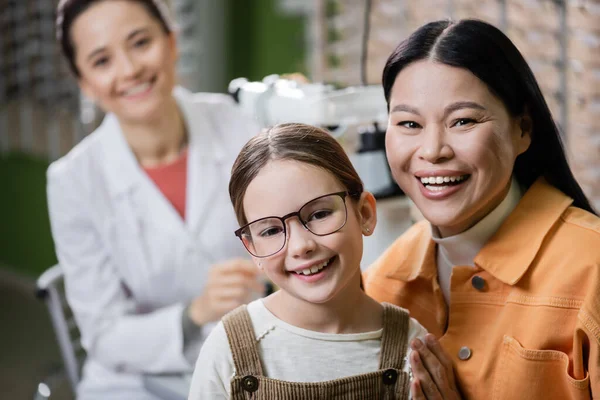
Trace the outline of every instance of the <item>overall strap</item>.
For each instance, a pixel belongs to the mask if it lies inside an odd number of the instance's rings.
[[[383,328],[380,361],[380,369],[387,369],[392,368],[402,370],[404,366],[408,343],[409,315],[407,311],[384,302],[382,304],[384,308],[383,313]]]
[[[255,337],[251,319],[245,304],[228,313],[222,320],[228,339],[233,358],[235,368],[236,376],[241,376],[252,375],[259,376],[263,375],[262,368],[258,351],[258,345]]]

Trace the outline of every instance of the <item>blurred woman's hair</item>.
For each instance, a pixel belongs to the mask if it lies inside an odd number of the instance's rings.
[[[109,0],[61,0],[57,6],[56,29],[56,36],[61,46],[63,53],[67,60],[70,68],[77,77],[80,77],[80,72],[75,63],[76,51],[71,35],[71,27],[77,18],[92,5]],[[174,31],[174,26],[168,12],[168,8],[162,0],[125,0],[141,4],[147,11],[151,17],[157,20],[160,24],[166,35]]]
[[[532,71],[519,51],[506,35],[495,27],[482,21],[468,19],[455,22],[447,20],[432,22],[421,27],[409,37],[400,43],[389,57],[384,68],[382,81],[389,112],[390,94],[397,76],[403,68],[414,62],[421,60],[429,60],[451,66],[467,69],[487,85],[489,90],[500,99],[513,117],[529,113],[532,121],[532,140],[529,149],[516,159],[513,173],[520,185],[527,189],[540,177],[544,177],[548,183],[559,189],[574,200],[573,205],[593,213],[595,212],[575,178],[568,163],[559,131]]]
[[[342,183],[352,199],[358,200],[363,192],[363,183],[344,150],[337,140],[324,130],[313,126],[302,124],[290,123],[277,125],[262,132],[248,141],[241,150],[233,166],[229,186],[229,193],[240,227],[248,223],[243,206],[243,200],[248,186],[263,168],[272,160],[290,160],[315,166],[329,172]]]

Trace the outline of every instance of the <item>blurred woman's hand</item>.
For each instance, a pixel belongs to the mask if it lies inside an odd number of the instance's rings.
[[[208,322],[217,321],[230,311],[243,304],[247,303],[258,295],[262,296],[265,289],[264,285],[258,279],[260,272],[251,261],[242,259],[233,259],[213,266],[209,273],[208,281],[203,294],[193,300],[188,309],[188,315],[195,324],[202,325]]]

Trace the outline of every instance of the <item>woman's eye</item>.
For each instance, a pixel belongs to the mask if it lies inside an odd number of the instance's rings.
[[[260,232],[260,237],[268,237],[276,235],[282,232],[283,231],[281,227],[273,227],[265,229],[264,230]]]
[[[134,44],[135,47],[143,47],[147,45],[150,41],[150,39],[148,38],[142,38],[144,39],[137,40]]]
[[[413,121],[404,121],[400,122],[396,125],[411,129],[416,129],[420,127],[421,126],[417,123]]]
[[[107,62],[109,61],[108,57],[103,57],[96,59],[93,63],[93,67],[99,67],[104,66],[109,63]]]
[[[455,121],[454,126],[464,126],[469,125],[475,123],[475,120],[468,118],[461,118]]]

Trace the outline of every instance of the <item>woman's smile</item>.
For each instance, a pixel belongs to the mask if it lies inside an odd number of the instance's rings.
[[[391,169],[396,181],[428,220],[446,236],[461,232],[472,226],[499,204],[507,193],[516,157],[528,148],[530,138],[522,133],[519,118],[512,116],[500,100],[476,76],[465,70],[425,60],[410,64],[399,73],[391,90],[390,103],[390,117],[386,137],[386,151]]]
[[[153,75],[150,79],[131,85],[126,89],[121,91],[121,96],[128,100],[140,100],[145,98],[151,93],[153,89],[157,79],[157,75]]]
[[[423,196],[431,200],[443,200],[453,195],[465,187],[471,175],[454,171],[431,171],[429,172],[418,172],[414,175],[420,185]]]

